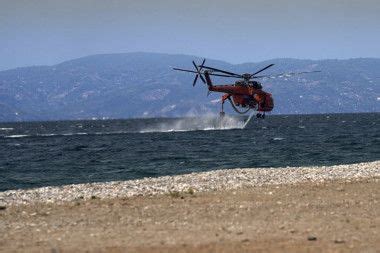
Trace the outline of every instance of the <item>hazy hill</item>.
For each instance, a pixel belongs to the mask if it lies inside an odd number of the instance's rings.
[[[193,74],[171,71],[172,66],[192,68],[191,60],[198,58],[192,56],[143,53],[94,55],[61,63],[57,65],[20,68],[0,72],[0,121],[113,118],[197,115],[207,113],[218,112],[220,105],[214,101],[221,95],[214,93],[207,97],[207,88],[200,81],[194,89],[191,84],[193,79]],[[310,74],[289,78],[262,80],[265,89],[273,94],[275,101],[275,114],[286,113],[364,112],[380,112],[380,59],[363,58],[346,60],[322,60],[318,61],[289,59],[276,59],[264,62],[234,65],[221,61],[207,60],[207,64],[238,72],[252,72],[269,63],[276,63],[274,67],[267,70],[265,74],[297,71],[322,70],[321,73]],[[234,79],[215,79],[215,82],[227,83]]]

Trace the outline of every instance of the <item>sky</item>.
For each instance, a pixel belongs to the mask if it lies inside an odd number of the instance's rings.
[[[223,0],[194,0],[190,1],[176,0],[44,0],[0,0],[0,70],[31,65],[53,65],[63,61],[88,55],[105,53],[152,52],[193,55],[226,61],[232,63],[255,62],[276,58],[327,59],[343,59],[361,57],[380,57],[380,0],[279,0],[275,1],[235,0],[231,1]]]

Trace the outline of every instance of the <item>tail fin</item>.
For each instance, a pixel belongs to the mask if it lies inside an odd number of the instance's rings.
[[[208,71],[206,71],[208,70],[204,71],[204,75],[206,80],[206,84],[210,87],[214,86],[213,85]]]

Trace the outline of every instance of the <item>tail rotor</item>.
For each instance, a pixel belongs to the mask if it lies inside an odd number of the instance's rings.
[[[202,64],[198,66],[197,66],[195,62],[193,60],[192,62],[196,70],[196,74],[197,73],[195,77],[193,83],[193,85],[194,87],[198,79],[198,77],[201,79],[204,84],[206,84],[206,81],[202,75],[202,72],[201,71],[206,60],[207,59],[203,59]]]

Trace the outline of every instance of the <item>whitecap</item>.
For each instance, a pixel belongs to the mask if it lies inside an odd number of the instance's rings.
[[[10,143],[7,145],[12,146],[21,146],[21,144],[19,143]]]
[[[18,138],[29,137],[32,135],[11,135],[7,136],[3,136],[6,138]]]
[[[55,136],[58,134],[54,134],[53,133],[49,134],[37,134],[37,136],[49,137],[50,136]]]
[[[79,132],[77,133],[65,133],[61,135],[65,136],[69,136],[82,135],[88,135],[88,133],[83,132]]]

